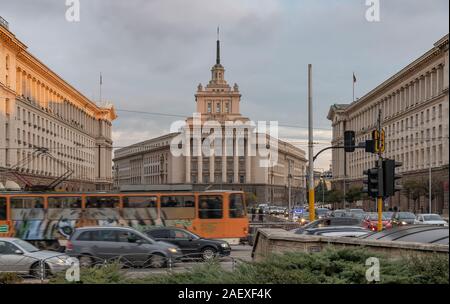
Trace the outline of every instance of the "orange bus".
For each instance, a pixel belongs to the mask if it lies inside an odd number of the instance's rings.
[[[203,237],[208,238],[222,239],[234,244],[247,237],[249,225],[244,197],[244,193],[240,191],[205,191],[203,192],[145,192],[95,193],[64,193],[50,192],[46,193],[22,192],[0,192],[0,236],[8,236],[17,237],[31,242],[42,248],[60,249],[65,246],[66,241],[76,227],[103,225],[108,226],[129,226],[139,230],[144,230],[149,226],[174,226],[184,228]]]

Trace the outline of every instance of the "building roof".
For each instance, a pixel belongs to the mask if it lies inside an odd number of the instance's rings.
[[[449,228],[447,227],[432,225],[421,225],[412,225],[400,226],[378,232],[372,233],[368,235],[361,237],[362,238],[374,240],[393,241],[413,242],[434,244],[438,244],[449,245]]]

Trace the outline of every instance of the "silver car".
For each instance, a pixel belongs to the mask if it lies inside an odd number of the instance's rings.
[[[57,252],[40,250],[31,244],[23,240],[16,238],[8,238],[0,238],[0,272],[14,272],[14,273],[30,275],[36,277],[41,277],[43,267],[45,266],[45,272],[44,276],[67,270],[72,264],[79,262],[75,259],[71,259],[68,255]]]
[[[158,268],[168,266],[169,261],[174,262],[178,260],[182,254],[181,250],[175,245],[161,241],[157,241],[138,231],[132,228],[126,227],[108,227],[97,226],[93,227],[85,227],[76,229],[70,238],[66,246],[66,253],[71,256],[77,257],[80,262],[80,266],[87,267],[96,264],[112,261],[118,261],[125,266],[133,267],[138,266],[146,266]]]

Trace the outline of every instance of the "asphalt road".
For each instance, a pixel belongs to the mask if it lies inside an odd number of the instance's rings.
[[[125,269],[126,275],[131,278],[138,278],[146,276],[150,274],[157,274],[178,273],[187,271],[195,267],[206,263],[203,262],[181,262],[173,265],[171,269],[162,268],[164,269],[146,268],[145,269],[139,268],[135,268]],[[251,261],[251,254],[252,246],[246,245],[234,245],[230,247],[232,248],[231,255],[228,257],[221,258],[219,263],[224,270],[228,271],[232,271],[237,264],[242,261]]]

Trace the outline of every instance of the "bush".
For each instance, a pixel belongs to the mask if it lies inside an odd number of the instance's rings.
[[[15,273],[0,273],[0,284],[15,284],[20,283],[24,280],[22,278]]]
[[[367,266],[365,264],[367,257],[378,257],[380,264],[380,283],[435,284],[449,284],[449,278],[448,269],[449,265],[448,256],[415,257],[393,260],[379,254],[375,254],[363,248],[359,249],[336,249],[330,248],[318,253],[303,253],[295,252],[272,256],[262,261],[256,262],[244,262],[238,265],[234,271],[224,271],[216,261],[206,263],[195,267],[183,273],[165,274],[150,274],[144,278],[136,279],[127,278],[117,265],[106,266],[101,268],[82,270],[81,277],[83,283],[128,283],[151,284],[278,284],[367,284],[366,275]],[[60,279],[52,282],[64,283]]]

